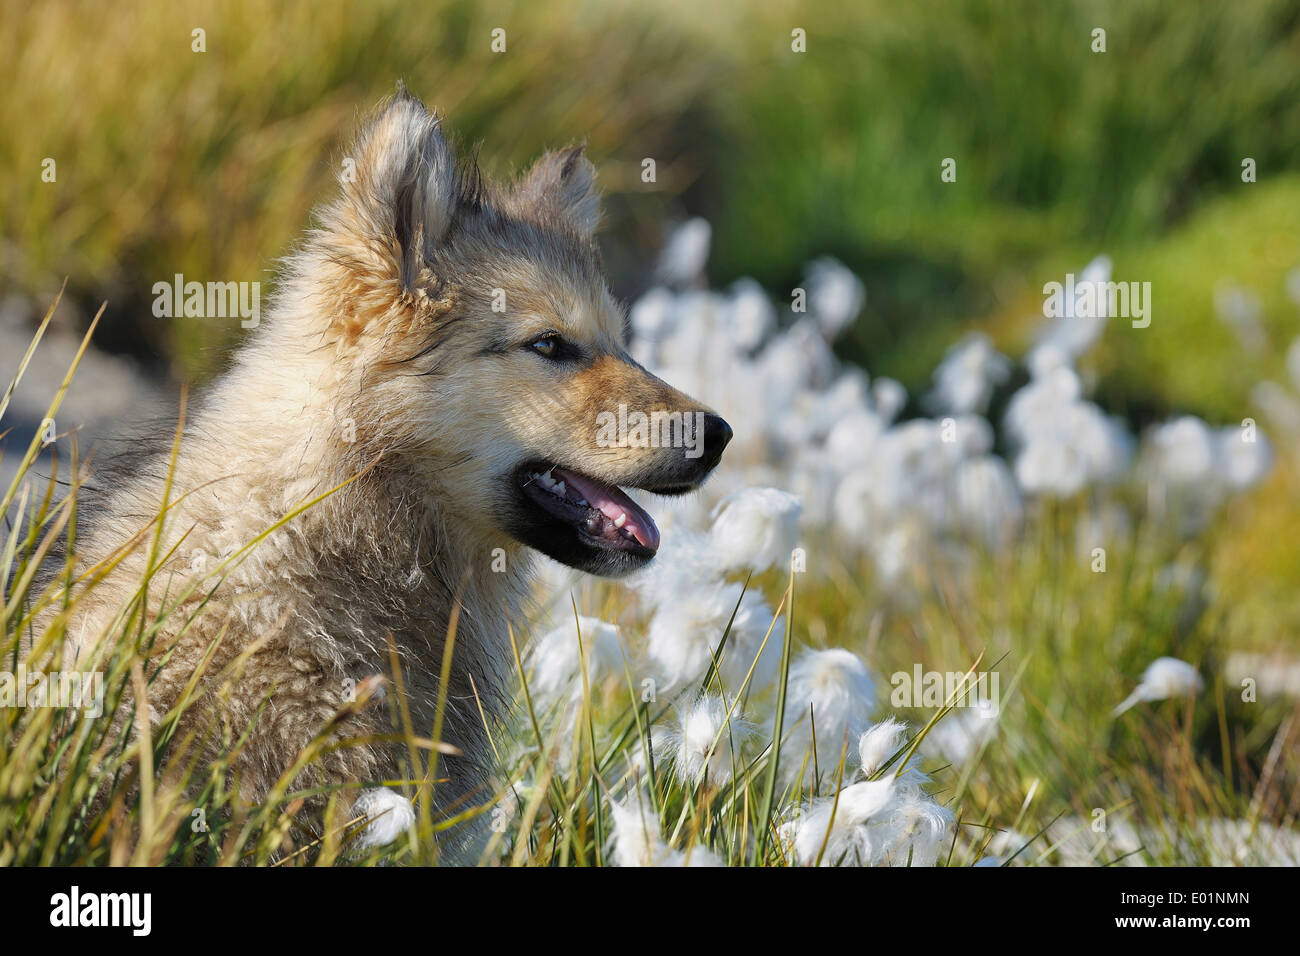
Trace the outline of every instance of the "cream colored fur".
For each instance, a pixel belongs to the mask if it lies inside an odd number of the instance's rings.
[[[181,727],[215,755],[223,728],[254,731],[237,767],[243,797],[261,799],[323,725],[338,739],[394,731],[388,699],[350,710],[349,695],[368,676],[389,673],[389,639],[396,645],[416,735],[432,733],[449,622],[455,608],[458,620],[443,738],[463,755],[443,757],[436,803],[489,799],[490,752],[479,705],[493,721],[505,710],[513,666],[506,623],[521,627],[530,557],[498,520],[508,504],[503,474],[531,456],[570,462],[611,483],[652,466],[661,450],[594,448],[593,409],[623,400],[645,407],[699,408],[631,362],[622,347],[623,313],[606,290],[592,237],[599,217],[593,170],[577,149],[546,155],[511,188],[486,186],[457,163],[438,118],[401,93],[372,118],[349,155],[357,171],[286,264],[270,310],[186,422],[163,539],[163,554],[175,547],[150,590],[150,622],[158,616],[164,587],[173,595],[198,578],[206,582],[180,609],[169,612],[154,644],[161,671],[148,690],[154,721],[170,707],[215,643],[200,689],[208,695]],[[83,573],[146,528],[162,503],[166,455],[147,457],[109,488],[75,557]],[[117,568],[78,604],[69,626],[83,657],[93,653],[97,635],[122,640],[113,623],[141,581],[148,555],[148,531]],[[293,784],[354,784],[406,776],[405,746],[347,746],[320,757]],[[562,329],[590,358],[562,378],[534,356],[500,349],[501,341],[549,328]],[[273,533],[219,578],[207,573],[306,501],[352,481]],[[236,678],[223,686],[214,676],[255,647]],[[498,289],[510,305],[505,315],[491,310]],[[182,630],[203,597],[208,606]]]

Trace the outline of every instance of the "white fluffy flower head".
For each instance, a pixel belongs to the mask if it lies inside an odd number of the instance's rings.
[[[1127,699],[1114,709],[1113,715],[1117,716],[1141,701],[1154,701],[1195,694],[1203,687],[1203,680],[1194,665],[1172,657],[1164,656],[1153,661],[1146,669],[1138,686]]]
[[[798,524],[802,509],[798,498],[790,493],[773,488],[746,488],[728,495],[719,502],[713,513],[714,522],[710,534],[710,550],[722,571],[749,570],[760,572],[774,566],[786,567],[798,539]]]
[[[671,761],[679,781],[685,786],[694,787],[702,781],[711,785],[723,784],[731,779],[735,766],[741,766],[748,747],[757,737],[757,727],[741,716],[738,707],[730,707],[720,696],[707,696],[692,703],[679,713],[678,725],[656,738],[656,754]]]
[[[843,752],[847,768],[856,766],[858,756],[854,746],[860,735],[867,730],[875,704],[875,691],[873,679],[861,659],[845,649],[833,648],[824,650],[807,650],[791,665],[787,693],[787,712],[792,728],[782,748],[781,770],[788,781],[799,776],[806,755],[811,753],[815,726],[817,768],[823,777],[834,773]],[[807,772],[811,773],[813,761],[809,758]]]

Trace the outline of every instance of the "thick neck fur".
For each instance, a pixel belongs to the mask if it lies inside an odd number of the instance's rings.
[[[239,354],[235,366],[207,393],[187,426],[176,468],[164,550],[184,537],[161,577],[182,580],[233,555],[295,509],[345,483],[258,543],[230,572],[197,624],[179,634],[183,613],[163,633],[178,644],[152,692],[156,712],[166,711],[169,695],[183,687],[216,632],[226,629],[222,650],[208,667],[211,674],[255,641],[265,641],[266,653],[251,658],[248,674],[233,686],[248,697],[224,705],[234,720],[254,720],[262,696],[276,686],[274,713],[289,722],[275,730],[283,742],[250,747],[256,780],[252,792],[263,791],[313,731],[347,701],[348,689],[375,673],[391,677],[392,649],[397,653],[416,735],[430,737],[439,697],[439,681],[451,618],[457,627],[442,738],[474,756],[461,761],[458,790],[480,786],[486,767],[473,765],[487,753],[480,707],[492,718],[504,712],[513,668],[506,621],[518,629],[530,558],[519,545],[459,518],[435,479],[427,451],[413,461],[404,447],[389,447],[368,432],[359,395],[369,373],[304,337],[295,322],[271,320]],[[167,464],[164,455],[110,493],[94,532],[79,550],[83,566],[98,561],[146,524],[160,505]],[[139,580],[148,548],[142,545],[86,603],[80,623],[99,633]],[[405,772],[373,750],[324,773],[354,778]],[[358,439],[349,439],[342,411],[355,411]]]
[[[324,725],[338,737],[364,737],[394,730],[392,698],[362,708],[350,694],[367,677],[392,674],[395,653],[416,737],[431,738],[437,708],[445,708],[442,740],[464,751],[438,765],[454,781],[444,790],[460,796],[481,788],[492,751],[483,721],[504,713],[513,669],[507,627],[519,624],[529,556],[506,532],[519,493],[512,482],[525,457],[570,451],[593,403],[621,384],[660,404],[687,401],[617,357],[619,312],[600,276],[593,236],[600,215],[593,168],[577,148],[546,154],[510,188],[488,188],[474,171],[459,167],[440,119],[403,91],[373,114],[350,150],[338,197],[320,210],[302,245],[286,259],[271,314],[247,336],[232,368],[207,391],[186,423],[159,553],[167,556],[149,587],[147,617],[159,623],[151,652],[160,669],[149,682],[150,713],[158,720],[202,667],[201,698],[210,706],[180,730],[206,742],[251,730],[237,769],[249,795],[265,794]],[[170,464],[164,453],[98,478],[101,493],[92,531],[75,545],[82,574],[137,540],[106,578],[80,594],[68,623],[79,664],[135,639],[119,620],[143,579]],[[520,358],[484,361],[504,336],[532,335],[541,320],[577,328],[602,362],[562,395],[549,368]],[[303,776],[342,785],[405,777],[406,748],[372,744],[331,749]],[[453,620],[456,638],[447,692],[439,685]],[[497,293],[509,302],[510,327],[496,307]]]

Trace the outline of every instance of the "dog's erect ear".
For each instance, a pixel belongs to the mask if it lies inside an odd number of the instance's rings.
[[[519,181],[514,189],[514,198],[521,207],[534,213],[557,215],[564,217],[580,236],[589,240],[594,235],[601,218],[600,197],[595,187],[595,168],[583,155],[583,146],[577,146],[561,151],[549,152],[543,155]]]
[[[459,184],[455,157],[441,127],[441,119],[401,87],[395,97],[367,122],[350,155],[345,158],[340,176],[344,199],[339,210],[353,221],[338,224],[345,228],[356,228],[390,257],[408,287],[449,229],[457,207]]]

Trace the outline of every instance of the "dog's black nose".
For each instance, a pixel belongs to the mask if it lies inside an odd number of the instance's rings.
[[[719,461],[726,446],[733,436],[733,431],[727,422],[719,416],[712,414],[706,414],[704,418],[703,443],[703,460],[711,467]]]
[[[733,436],[733,430],[726,421],[719,416],[706,413],[704,433],[706,446],[707,447],[720,453],[726,446]]]

